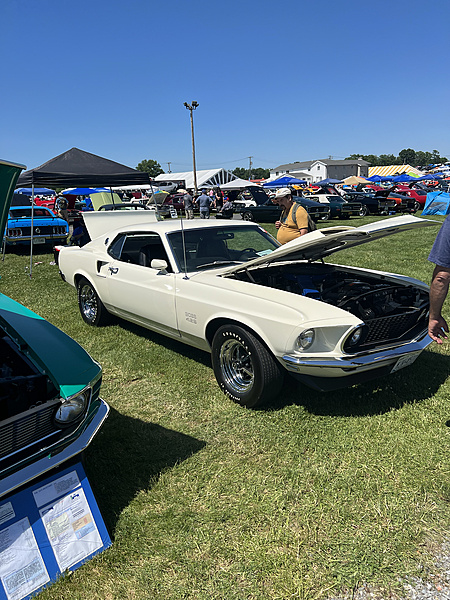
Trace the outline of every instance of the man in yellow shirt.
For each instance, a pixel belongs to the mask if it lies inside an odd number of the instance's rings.
[[[308,233],[308,215],[306,210],[301,206],[293,201],[290,188],[280,188],[276,193],[272,201],[276,204],[283,208],[279,221],[276,221],[275,225],[278,231],[277,235],[277,239],[282,245],[307,233]]]

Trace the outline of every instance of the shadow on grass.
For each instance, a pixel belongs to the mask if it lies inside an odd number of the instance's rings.
[[[22,244],[18,244],[14,246],[6,246],[5,259],[7,261],[8,255],[23,256],[30,256],[30,245]],[[53,246],[48,244],[43,245],[35,244],[33,250],[33,255],[42,255],[47,254],[53,256]]]
[[[190,346],[180,341],[168,337],[133,323],[114,316],[114,323],[123,329],[130,332],[139,337],[147,339],[159,345],[184,357],[192,359],[206,366],[211,367],[211,358],[209,353]]]
[[[286,380],[278,403],[273,403],[268,409],[275,410],[294,404],[304,406],[306,410],[312,414],[326,416],[368,416],[388,412],[393,409],[398,409],[407,404],[419,402],[434,395],[450,374],[450,357],[441,354],[425,351],[413,365],[392,375],[361,384],[331,392],[318,392],[306,387],[289,376]]]
[[[304,406],[306,410],[312,414],[327,416],[369,416],[383,413],[400,408],[404,405],[421,401],[434,395],[450,374],[450,356],[428,351],[424,351],[414,364],[392,375],[357,385],[330,392],[318,392],[300,383],[292,377],[286,376],[284,385],[279,397],[268,406],[262,407],[262,410],[278,410],[293,404]],[[209,353],[196,349],[185,344],[124,320],[116,318],[117,324],[138,336],[151,340],[180,355],[194,360],[210,368],[211,362]]]
[[[206,443],[190,436],[138,419],[126,416],[111,408],[110,415],[92,445],[85,452],[85,468],[108,530],[113,538],[116,524],[121,513],[141,490],[148,490],[156,483],[163,472],[188,458],[205,447]]]

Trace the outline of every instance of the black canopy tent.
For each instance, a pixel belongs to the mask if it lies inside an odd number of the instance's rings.
[[[150,180],[148,173],[139,171],[116,162],[76,148],[73,148],[35,168],[22,173],[19,177],[17,187],[39,186],[60,187],[78,187],[83,186],[90,187],[149,184]]]
[[[32,207],[34,203],[34,187],[78,187],[82,186],[91,187],[147,184],[151,183],[148,173],[139,171],[116,162],[76,148],[72,148],[38,167],[27,171],[20,175],[16,185],[17,188],[26,187],[32,187]],[[32,271],[33,241],[32,235],[30,249],[30,266],[29,273],[31,278]],[[33,232],[33,209],[31,231]]]

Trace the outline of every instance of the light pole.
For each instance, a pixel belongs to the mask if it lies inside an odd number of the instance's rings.
[[[190,112],[191,131],[192,139],[192,145],[193,165],[194,187],[194,192],[197,193],[197,186],[196,167],[195,152],[194,133],[193,116],[193,112],[199,105],[199,103],[193,100],[191,104],[186,103],[185,101],[184,105]]]

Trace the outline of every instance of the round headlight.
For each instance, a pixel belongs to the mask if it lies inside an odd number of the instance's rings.
[[[363,332],[363,328],[361,326],[357,328],[356,328],[353,333],[350,337],[349,339],[349,343],[352,347],[358,344],[361,338]]]
[[[88,403],[90,392],[86,390],[79,394],[64,400],[61,405],[56,411],[55,418],[56,423],[61,426],[69,426],[82,416],[85,411]]]
[[[299,349],[304,350],[310,348],[314,341],[315,336],[315,332],[314,329],[309,329],[304,331],[297,337],[297,342]]]

